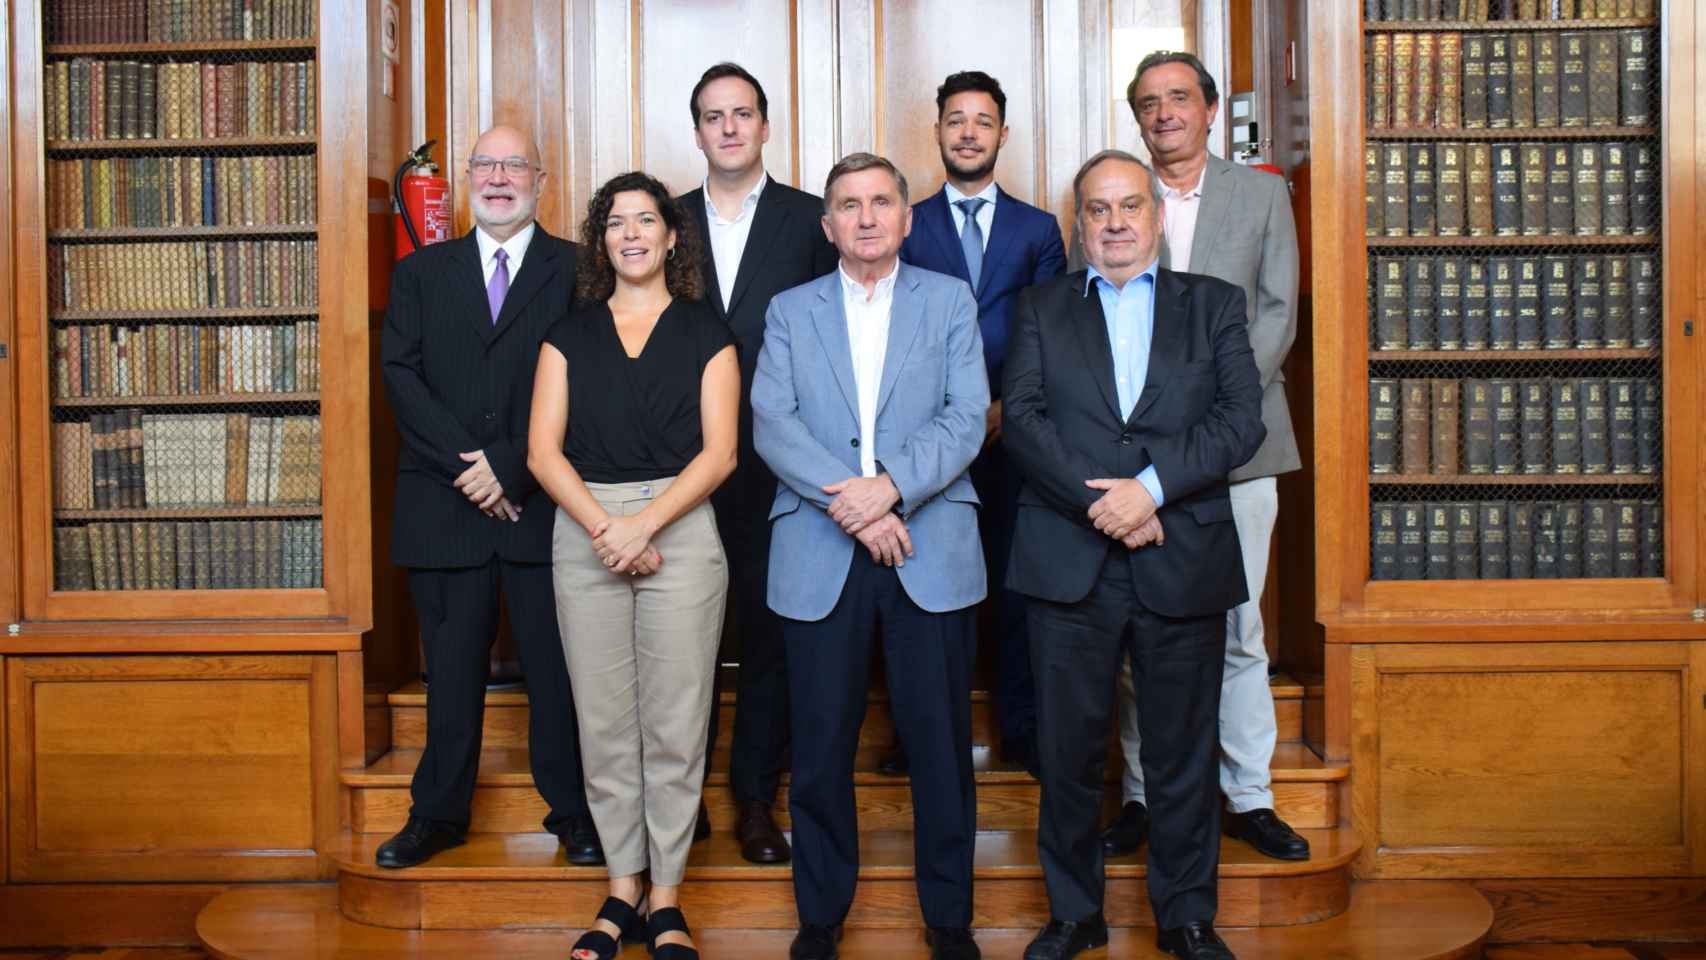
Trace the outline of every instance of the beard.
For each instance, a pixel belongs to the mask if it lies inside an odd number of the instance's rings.
[[[952,148],[941,148],[941,157],[945,168],[954,176],[963,180],[974,181],[989,175],[995,168],[998,160],[999,148],[991,148],[980,161],[974,161],[970,167],[953,154]]]
[[[505,226],[522,222],[532,217],[537,205],[537,198],[516,190],[512,209],[506,212],[496,210],[487,205],[485,198],[476,193],[469,199],[476,221],[483,225],[496,226]]]

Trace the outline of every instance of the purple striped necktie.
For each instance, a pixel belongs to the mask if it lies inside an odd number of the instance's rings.
[[[487,286],[487,292],[492,324],[496,323],[509,288],[510,278],[507,266],[508,253],[500,247],[495,253],[496,267]]]

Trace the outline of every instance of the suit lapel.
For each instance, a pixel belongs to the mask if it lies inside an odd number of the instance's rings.
[[[995,272],[992,268],[1003,261],[1016,233],[1013,225],[1017,210],[1016,201],[997,186],[997,200],[994,209],[990,235],[987,239],[979,282],[974,293],[979,299],[990,282],[990,277]]]
[[[1199,208],[1190,251],[1190,265],[1199,266],[1209,260],[1232,209],[1234,180],[1229,174],[1230,163],[1210,155],[1203,176],[1202,196],[1198,200]]]
[[[1115,420],[1120,420],[1120,409],[1114,379],[1112,348],[1107,332],[1107,325],[1099,294],[1093,287],[1086,288],[1084,279],[1088,273],[1081,271],[1073,275],[1078,280],[1065,292],[1070,300],[1071,325],[1075,331],[1085,361],[1084,366],[1090,373]]]
[[[512,281],[496,322],[491,328],[492,338],[502,335],[508,328],[511,322],[547,284],[557,271],[558,241],[541,227],[536,226],[534,235],[523,257],[522,266]]]
[[[714,254],[710,241],[710,228],[706,205],[706,197],[703,187],[683,196],[679,202],[686,206],[697,227],[702,245],[701,269],[706,300],[720,319],[727,320],[727,312],[723,303]]]
[[[916,292],[916,278],[910,268],[901,264],[893,290],[888,337],[876,408],[879,416],[893,392],[895,384],[922,326],[922,307]]]
[[[486,293],[486,285],[476,233],[472,230],[457,242],[453,259],[457,265],[450,287],[466,299],[465,314],[483,343],[489,345],[496,334]]]
[[[922,227],[940,248],[943,262],[951,266],[950,275],[969,282],[969,271],[958,237],[953,230],[953,219],[946,199],[945,190],[941,190],[919,205],[923,221]]]
[[[762,263],[768,261],[769,240],[779,237],[790,215],[780,190],[771,189],[776,181],[769,179],[760,195],[746,244],[741,256],[728,306],[729,313],[738,306]],[[705,216],[701,203],[701,217]]]
[[[840,274],[838,270],[819,281],[819,300],[812,310],[812,319],[832,373],[856,422],[859,414],[857,386],[852,364],[852,355],[840,285]]]
[[[1180,365],[1187,345],[1189,296],[1188,287],[1177,280],[1172,271],[1157,271],[1152,335],[1144,388],[1134,406],[1130,422],[1138,421],[1161,395],[1173,371]]]

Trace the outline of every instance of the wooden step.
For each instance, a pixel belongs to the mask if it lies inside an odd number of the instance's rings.
[[[563,860],[555,837],[548,834],[469,834],[468,842],[415,869],[388,870],[374,866],[374,854],[383,836],[347,833],[326,852],[338,863],[341,909],[348,918],[366,924],[407,929],[480,929],[563,926],[593,915],[608,892],[604,868],[574,867]],[[1311,842],[1313,857],[1300,863],[1270,860],[1239,841],[1222,840],[1220,919],[1226,925],[1306,924],[1339,914],[1348,903],[1351,864],[1361,844],[1349,828],[1301,831]],[[790,929],[797,925],[790,865],[754,865],[741,858],[732,834],[717,834],[692,848],[682,895],[684,912],[705,928]],[[980,832],[976,848],[974,926],[1039,926],[1049,918],[1035,831]],[[915,898],[912,833],[904,831],[865,831],[860,838],[860,887],[846,924],[855,927],[916,927],[922,923]],[[1153,923],[1144,893],[1145,855],[1140,854],[1108,861],[1108,920],[1115,926],[1145,926]]]
[[[483,740],[485,747],[523,747],[527,745],[528,707],[526,693],[518,688],[487,693]],[[425,746],[426,718],[426,688],[416,681],[390,694],[393,747],[418,749]],[[1280,741],[1302,740],[1304,686],[1284,674],[1271,681]],[[894,729],[885,691],[872,689],[860,745],[884,748],[894,743]],[[976,689],[972,694],[973,743],[985,746],[998,745],[1000,739],[992,693]],[[717,749],[726,750],[732,739],[735,693],[734,671],[726,671],[718,708],[721,712]]]
[[[525,748],[502,748],[483,751],[472,813],[471,828],[477,832],[525,833],[540,830],[547,809],[533,786]],[[1302,743],[1278,744],[1272,766],[1277,811],[1296,828],[1326,828],[1340,823],[1339,788],[1349,769],[1326,765]],[[421,751],[395,749],[362,771],[345,771],[343,781],[350,789],[350,827],[358,833],[393,833],[404,825],[410,804],[409,785]],[[978,798],[978,827],[984,830],[1036,829],[1041,787],[1025,770],[1000,761],[989,747],[974,748]],[[910,829],[912,815],[908,780],[884,775],[875,770],[882,748],[861,750],[854,779],[860,820],[866,829]],[[726,757],[714,755],[705,797],[714,830],[733,830],[737,812],[729,789]],[[1111,818],[1119,806],[1118,768],[1109,764],[1105,817]],[[785,774],[777,810],[784,829],[788,827]]]
[[[502,957],[508,960],[563,960],[579,930],[447,931],[394,930],[359,924],[339,914],[336,891],[326,884],[282,887],[240,887],[220,895],[198,917],[197,934],[213,955],[230,960],[368,960],[379,957],[401,960],[461,960],[468,957]],[[1235,928],[1222,917],[1217,927],[1241,960],[1470,960],[1481,957],[1480,945],[1493,920],[1486,901],[1465,883],[1381,882],[1356,885],[1347,911],[1326,921],[1290,927]],[[785,960],[793,930],[711,929],[690,913],[700,951],[709,959],[738,956],[755,960]],[[850,929],[839,950],[844,960],[927,960],[929,953],[917,929]],[[1082,955],[1088,960],[1157,960],[1165,956],[1154,948],[1152,930],[1115,929],[1108,949]],[[1033,929],[979,929],[976,935],[985,957],[996,960],[1020,957]],[[627,960],[645,958],[644,947],[630,946],[622,955]]]

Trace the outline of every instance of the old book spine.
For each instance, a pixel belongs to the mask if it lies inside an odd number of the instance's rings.
[[[1433,128],[1436,123],[1436,103],[1438,88],[1436,64],[1436,35],[1430,32],[1421,32],[1415,36],[1415,78],[1413,84],[1414,102],[1411,112],[1412,126],[1420,128]]]
[[[1391,121],[1394,128],[1408,128],[1416,124],[1412,115],[1414,103],[1416,36],[1412,33],[1392,33],[1392,53],[1393,75],[1391,90]]]
[[[1618,103],[1621,72],[1619,68],[1619,42],[1617,33],[1613,31],[1598,30],[1588,32],[1588,126],[1608,127],[1617,125],[1619,117]]]
[[[1399,509],[1398,505],[1382,503],[1373,506],[1371,580],[1398,580],[1398,543]]]
[[[1631,293],[1631,305],[1630,309],[1633,347],[1641,349],[1650,349],[1659,345],[1662,316],[1659,309],[1660,291],[1657,255],[1637,253],[1630,255]]]
[[[1475,503],[1464,502],[1450,504],[1452,523],[1452,579],[1479,579],[1481,566],[1480,557],[1478,510]]]
[[[137,139],[140,131],[140,64],[135,61],[126,61],[115,65],[119,70],[119,87],[121,101],[119,107],[119,136],[125,139]]]
[[[1378,378],[1369,380],[1369,420],[1370,472],[1378,475],[1398,473],[1399,413],[1399,384],[1397,380]]]
[[[158,101],[159,65],[151,63],[141,63],[139,67],[138,84],[139,88],[138,103],[138,137],[145,139],[155,139],[158,134],[157,114],[159,105]]]
[[[1613,236],[1629,234],[1631,227],[1629,158],[1628,143],[1613,141],[1603,144],[1601,171],[1601,231],[1603,235]]]
[[[1584,537],[1583,533],[1584,505],[1581,500],[1564,500],[1557,503],[1559,540],[1557,569],[1559,578],[1581,578],[1584,574]]]
[[[1551,380],[1551,407],[1552,425],[1551,450],[1552,472],[1561,475],[1581,474],[1581,440],[1579,390],[1577,381],[1569,379]]]
[[[1618,71],[1619,75],[1618,122],[1627,126],[1645,126],[1653,122],[1651,107],[1651,87],[1652,79],[1651,62],[1647,51],[1648,35],[1644,29],[1626,29],[1618,32],[1617,37],[1619,48]]]
[[[1485,237],[1494,235],[1492,146],[1486,143],[1477,142],[1466,144],[1464,149],[1467,172],[1465,197],[1468,236]],[[1388,222],[1387,236],[1392,236],[1391,227]],[[1390,216],[1390,204],[1387,209]]]
[[[1659,177],[1658,152],[1655,144],[1639,142],[1631,145],[1627,155],[1629,170],[1630,191],[1629,204],[1630,233],[1637,235],[1650,235],[1656,232],[1659,220]]]
[[[1488,350],[1510,350],[1516,347],[1515,300],[1516,268],[1514,258],[1496,257],[1488,260],[1489,286],[1488,309]]]
[[[1630,279],[1630,261],[1627,255],[1612,254],[1604,258],[1603,299],[1602,313],[1604,334],[1603,345],[1609,349],[1627,349],[1633,345],[1632,293]]]
[[[1547,230],[1548,197],[1547,170],[1547,149],[1545,144],[1532,142],[1522,144],[1519,149],[1520,165],[1520,222],[1521,234],[1525,236],[1541,236]]]
[[[1548,128],[1557,126],[1559,122],[1559,102],[1560,84],[1559,37],[1552,31],[1539,31],[1534,35],[1533,60],[1533,101],[1534,123],[1536,127]]]
[[[1546,234],[1550,236],[1566,236],[1573,233],[1575,197],[1574,193],[1572,152],[1568,144],[1554,144],[1547,147],[1547,171]]]
[[[1521,439],[1520,472],[1529,475],[1544,475],[1550,471],[1550,459],[1547,440],[1551,430],[1550,385],[1545,379],[1527,379],[1520,382],[1521,408]]]
[[[1615,573],[1614,542],[1615,519],[1613,507],[1608,501],[1588,500],[1583,504],[1582,535],[1583,576],[1590,578],[1611,578]]]
[[[1575,234],[1579,236],[1596,236],[1602,233],[1602,180],[1601,176],[1602,152],[1600,143],[1576,143],[1573,148],[1573,179],[1575,200],[1573,214]]]
[[[1534,502],[1514,501],[1509,503],[1505,513],[1508,526],[1508,562],[1506,575],[1511,579],[1531,579],[1534,575]]]
[[[1541,268],[1539,258],[1530,256],[1515,259],[1515,345],[1517,350],[1533,350],[1542,348],[1542,341],[1540,296]]]
[[[1561,255],[1549,255],[1541,259],[1541,301],[1542,349],[1562,350],[1574,347],[1574,328],[1573,299],[1571,295],[1572,261],[1570,257]]]
[[[1652,378],[1642,378],[1636,382],[1637,395],[1636,408],[1636,474],[1652,475],[1657,474],[1662,454],[1662,431],[1663,415],[1659,381]]]
[[[1424,578],[1430,580],[1443,580],[1451,578],[1452,566],[1452,554],[1450,505],[1442,502],[1430,502],[1423,506],[1426,539],[1424,573]]]
[[[1434,145],[1427,143],[1412,143],[1407,146],[1408,216],[1409,236],[1434,236],[1436,206],[1433,161]]]
[[[1465,235],[1465,215],[1464,144],[1457,142],[1440,142],[1434,146],[1435,156],[1434,168],[1436,203],[1436,235],[1452,237]]]
[[[1534,50],[1534,33],[1518,32],[1510,35],[1510,98],[1511,126],[1521,128],[1535,127]]]
[[[1617,578],[1634,578],[1641,576],[1641,505],[1639,500],[1618,500],[1613,502],[1613,573]]]
[[[1426,475],[1430,468],[1431,414],[1430,404],[1431,390],[1429,381],[1420,379],[1404,379],[1399,384],[1400,407],[1399,412],[1400,445],[1399,472],[1405,475]]]
[[[1606,381],[1600,378],[1586,378],[1580,381],[1580,416],[1582,463],[1582,473],[1588,475],[1610,474],[1609,393]]]
[[[1417,501],[1399,504],[1398,578],[1402,580],[1425,580],[1426,568],[1426,520],[1423,505]]]
[[[1577,255],[1574,262],[1575,346],[1581,349],[1599,349],[1604,347],[1603,297],[1603,259],[1596,255]]]
[[[1493,392],[1489,381],[1478,379],[1467,379],[1462,382],[1463,444],[1463,464],[1465,472],[1470,475],[1488,475],[1493,473],[1493,445],[1494,427]]]
[[[1488,54],[1487,35],[1471,33],[1464,35],[1462,43],[1462,123],[1466,129],[1482,129],[1488,127]]]
[[[1436,126],[1441,129],[1459,129],[1462,125],[1462,34],[1455,32],[1443,32],[1437,35],[1437,53],[1438,81]]]
[[[1451,476],[1459,473],[1459,424],[1460,410],[1458,381],[1453,379],[1436,379],[1431,382],[1431,429],[1430,446],[1432,454],[1431,474]]]
[[[1500,378],[1488,381],[1493,398],[1493,474],[1510,475],[1520,472],[1520,458],[1522,438],[1520,383],[1516,380]]]
[[[1641,502],[1641,577],[1664,577],[1664,531],[1662,503],[1656,499],[1648,499]]]
[[[1612,378],[1607,381],[1609,409],[1610,454],[1611,472],[1615,475],[1632,475],[1637,473],[1639,430],[1637,418],[1640,383],[1632,378]]]
[[[1490,289],[1487,262],[1472,256],[1465,261],[1462,309],[1463,319],[1463,349],[1468,352],[1489,349],[1491,320],[1489,299]]]
[[[189,522],[178,522],[173,524],[175,562],[174,583],[175,589],[185,590],[194,588],[194,565],[193,524]]]
[[[1492,144],[1492,223],[1494,236],[1520,236],[1522,223],[1521,202],[1520,159],[1518,145],[1511,143]]]
[[[1510,39],[1509,34],[1495,33],[1487,36],[1486,82],[1487,88],[1487,126],[1495,129],[1512,127],[1512,97]]]
[[[1589,105],[1588,72],[1588,34],[1581,32],[1567,32],[1559,35],[1560,53],[1560,126],[1570,128],[1587,126]]]
[[[1480,545],[1479,554],[1481,579],[1498,580],[1507,579],[1509,575],[1508,529],[1507,507],[1504,501],[1487,501],[1479,504],[1476,512]]]
[[[1537,579],[1556,579],[1558,575],[1558,548],[1559,544],[1558,513],[1556,504],[1546,501],[1538,501],[1533,504],[1534,511],[1533,526],[1534,532],[1532,576]]]
[[[1463,342],[1463,325],[1462,306],[1464,259],[1456,256],[1443,256],[1438,259],[1435,269],[1437,307],[1435,316],[1436,350],[1461,350]]]
[[[1407,349],[1408,341],[1407,323],[1408,309],[1405,286],[1406,276],[1405,257],[1377,257],[1377,298],[1376,349],[1384,351],[1399,351]]]
[[[1383,232],[1384,216],[1384,201],[1382,151],[1379,143],[1365,143],[1365,165],[1364,169],[1365,181],[1365,237],[1380,237]]]
[[[1435,321],[1436,301],[1433,258],[1423,255],[1406,257],[1406,348],[1412,350],[1430,350],[1438,348]]]

